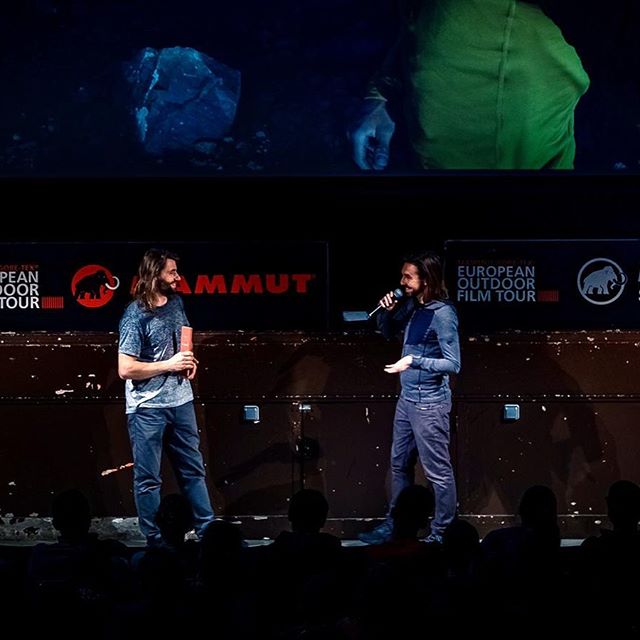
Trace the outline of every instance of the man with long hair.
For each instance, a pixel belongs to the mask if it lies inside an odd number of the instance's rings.
[[[447,300],[440,257],[433,252],[424,252],[404,258],[400,281],[404,294],[399,301],[391,291],[379,301],[384,310],[377,316],[378,327],[388,340],[403,331],[402,359],[385,367],[386,373],[400,373],[401,391],[396,407],[391,454],[391,497],[387,519],[374,530],[360,535],[360,539],[373,545],[391,540],[392,530],[391,512],[402,490],[413,483],[414,475],[413,470],[417,452],[422,464],[425,476],[432,485],[435,495],[435,513],[427,542],[441,542],[444,529],[453,520],[456,510],[456,489],[449,451],[449,417],[451,406],[451,393],[449,385],[449,375],[460,371],[460,351],[457,315],[453,305]]]
[[[160,471],[163,443],[167,444],[167,452],[181,489],[191,504],[197,533],[201,532],[214,517],[205,480],[205,470],[199,446],[199,437],[193,402],[193,393],[190,382],[196,375],[198,362],[191,350],[180,351],[181,328],[189,325],[181,298],[175,293],[180,277],[177,267],[177,256],[167,251],[151,249],[145,253],[139,267],[133,302],[129,304],[120,321],[118,368],[119,376],[126,381],[126,410],[134,464],[134,493],[140,528],[150,546],[160,545],[161,537],[155,518],[160,503],[161,481]]]

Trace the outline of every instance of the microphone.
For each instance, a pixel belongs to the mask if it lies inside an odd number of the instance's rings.
[[[396,288],[392,293],[392,298],[395,300],[400,300],[404,295],[404,291],[400,288]],[[380,309],[384,308],[382,304],[378,304],[376,308],[368,314],[369,319],[376,314]]]

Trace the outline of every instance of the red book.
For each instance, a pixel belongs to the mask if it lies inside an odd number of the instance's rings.
[[[182,326],[181,328],[180,347],[180,351],[193,351],[193,331],[192,327],[188,326]]]

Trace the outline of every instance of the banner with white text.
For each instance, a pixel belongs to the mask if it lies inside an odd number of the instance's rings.
[[[178,293],[182,295],[189,320],[196,330],[297,330],[320,330],[328,328],[328,255],[326,242],[189,242],[162,244],[158,246],[178,254],[180,278]],[[72,330],[117,331],[119,319],[129,301],[136,280],[138,265],[145,251],[156,243],[30,243],[0,244],[0,331],[42,330]]]
[[[467,330],[536,329],[636,329],[640,327],[640,240],[451,240],[446,243],[446,279],[451,299],[458,309],[463,327]]]

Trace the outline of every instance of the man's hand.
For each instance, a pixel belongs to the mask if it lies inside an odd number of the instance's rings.
[[[402,358],[393,364],[387,365],[384,368],[385,372],[390,373],[399,373],[404,371],[408,369],[411,365],[412,361],[412,355],[407,355]]]
[[[197,370],[199,362],[194,356],[193,360],[193,364],[192,368],[187,370],[187,379],[192,381],[195,377]]]
[[[393,310],[397,305],[399,301],[395,296],[393,291],[391,291],[386,294],[379,301],[379,305],[387,311]]]
[[[352,144],[354,161],[361,170],[383,170],[388,166],[390,144],[396,125],[389,115],[386,108],[386,101],[382,99],[365,99],[361,116],[350,134]]]
[[[168,360],[166,362],[168,370],[172,372],[178,372],[187,370],[195,367],[197,362],[192,351],[180,351],[175,354]]]

